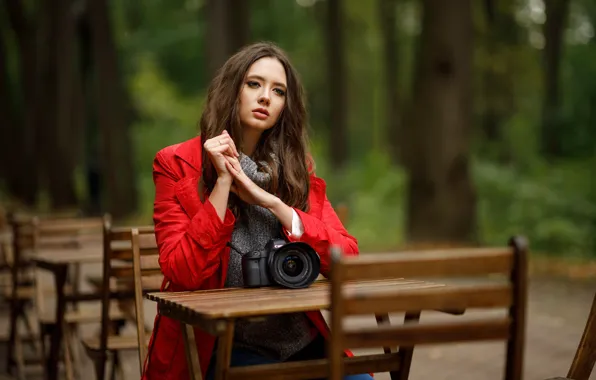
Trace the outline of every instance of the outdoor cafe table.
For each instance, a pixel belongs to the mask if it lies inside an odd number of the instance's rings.
[[[262,374],[251,373],[249,367],[233,367],[225,375],[223,370],[230,359],[230,347],[233,339],[234,321],[240,318],[256,319],[275,314],[315,311],[329,309],[330,303],[330,283],[325,279],[314,282],[309,288],[295,289],[265,287],[261,288],[230,288],[210,290],[179,292],[164,292],[148,293],[146,298],[157,302],[159,313],[181,322],[191,379],[201,379],[198,357],[191,326],[196,326],[219,337],[217,361],[216,379],[242,379],[255,378],[276,378],[279,374],[264,370]],[[373,287],[381,290],[398,286],[407,289],[414,289],[445,286],[418,280],[398,279],[355,282],[347,285],[347,291]],[[325,360],[313,360],[311,365],[319,368],[309,370],[309,373],[317,373],[326,378],[327,366]],[[347,367],[347,371],[372,372],[367,366],[367,362],[358,362],[356,358],[352,363],[352,371]],[[293,369],[297,371],[304,369],[303,366]],[[280,366],[273,364],[271,368]],[[453,311],[458,315],[462,312]]]
[[[56,313],[55,326],[52,330],[51,335],[49,355],[46,359],[46,365],[45,378],[49,380],[56,380],[58,377],[58,367],[59,357],[62,341],[65,307],[67,302],[74,302],[99,299],[98,293],[89,293],[89,294],[74,292],[67,294],[65,290],[69,266],[79,264],[101,263],[103,256],[102,243],[95,243],[82,246],[79,248],[60,248],[42,249],[35,253],[32,259],[38,268],[50,271],[53,274],[56,292]]]

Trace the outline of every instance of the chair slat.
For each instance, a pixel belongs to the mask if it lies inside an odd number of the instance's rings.
[[[155,254],[151,255],[148,255],[140,256],[140,262],[141,272],[144,276],[148,271],[155,270],[160,270],[159,259],[159,255]]]
[[[157,246],[155,234],[151,233],[141,233],[143,234],[139,234],[138,241],[138,246],[141,251],[149,249],[154,250],[158,247]]]
[[[436,276],[449,277],[494,274],[505,274],[510,272],[513,264],[513,250],[509,248],[487,248],[483,249],[463,249],[439,251],[377,254],[369,254],[343,260],[342,281],[403,277],[429,277]]]
[[[144,291],[158,291],[161,287],[163,280],[163,276],[160,271],[159,273],[151,275],[146,275],[141,278],[141,285]]]
[[[468,286],[452,287],[438,287],[403,289],[396,288],[391,290],[377,293],[366,291],[360,294],[356,293],[345,297],[344,311],[346,315],[370,314],[372,309],[377,313],[389,313],[415,310],[420,311],[425,310],[456,309],[483,308],[496,308],[509,307],[512,303],[512,287],[506,283],[501,285]]]
[[[418,324],[405,325],[396,327],[392,326],[383,326],[375,328],[363,329],[352,332],[347,330],[342,340],[342,344],[347,348],[374,348],[399,345],[409,347],[424,344],[433,344],[455,342],[484,341],[491,340],[505,340],[509,338],[511,324],[509,318],[501,318],[475,322],[473,321],[453,323],[445,323],[434,325],[428,324],[424,325]]]
[[[124,266],[120,267],[112,268],[111,277],[116,278],[122,280],[122,279],[133,278],[134,276],[133,270],[132,266]],[[158,268],[154,269],[148,269],[143,271],[143,276],[150,276],[157,275],[161,274],[161,270]]]
[[[288,380],[292,379],[321,378],[327,378],[329,372],[327,359],[316,360],[289,362],[275,364],[257,365],[230,368],[228,378],[230,380],[242,380],[281,379]],[[379,354],[363,355],[345,358],[346,374],[359,374],[369,372],[377,373],[400,370],[400,353],[393,353],[388,355]]]
[[[100,233],[103,227],[103,218],[81,218],[79,219],[57,220],[40,220],[38,224],[38,233],[49,235],[56,234],[69,233],[81,231],[88,231],[90,230],[94,232]]]

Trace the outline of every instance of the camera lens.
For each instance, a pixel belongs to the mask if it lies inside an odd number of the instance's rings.
[[[319,274],[320,268],[320,259],[317,253],[308,245],[304,243],[296,242],[287,244],[275,251],[270,258],[269,267],[269,271],[274,282],[282,286],[290,288],[302,288],[307,287],[316,279]]]
[[[295,255],[287,256],[284,260],[282,266],[282,271],[289,276],[295,277],[299,275],[304,269],[304,263],[301,258]]]

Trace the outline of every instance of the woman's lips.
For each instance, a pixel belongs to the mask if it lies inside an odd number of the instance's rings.
[[[268,118],[269,115],[264,112],[263,112],[259,110],[252,110],[254,117],[260,120],[264,120]]]

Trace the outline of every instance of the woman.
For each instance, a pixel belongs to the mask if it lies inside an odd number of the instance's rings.
[[[306,113],[301,82],[285,54],[277,46],[267,43],[257,43],[244,48],[226,62],[210,85],[206,106],[200,122],[201,136],[161,150],[156,156],[153,170],[155,186],[154,220],[162,271],[165,276],[163,290],[176,291],[242,286],[241,255],[227,246],[229,242],[243,252],[262,248],[269,239],[283,237],[289,241],[303,241],[312,246],[321,256],[321,273],[328,274],[330,264],[329,246],[338,244],[348,256],[358,254],[357,241],[343,227],[326,196],[324,182],[312,173],[312,164],[307,155]],[[324,340],[328,335],[327,326],[320,312],[272,316],[261,322],[236,322],[231,366],[270,363],[324,357]],[[181,331],[178,323],[164,316],[158,316],[144,375],[145,379],[188,379]],[[195,336],[204,378],[214,379],[214,361],[215,337],[195,328]],[[370,378],[369,374],[346,377],[352,380]]]

